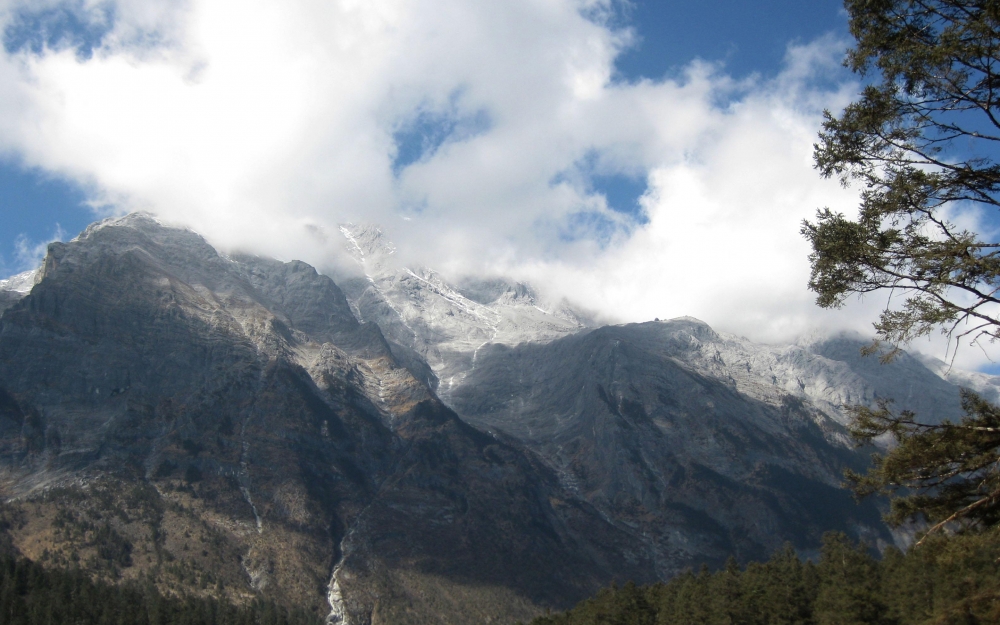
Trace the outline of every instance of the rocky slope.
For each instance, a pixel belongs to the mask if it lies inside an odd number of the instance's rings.
[[[465,425],[398,361],[376,325],[356,322],[339,287],[303,263],[221,256],[194,233],[164,227],[142,214],[93,226],[71,243],[52,245],[33,290],[6,311],[0,321],[0,477],[8,541],[27,556],[56,565],[76,563],[111,578],[149,575],[165,589],[220,593],[237,600],[261,593],[329,615],[331,622],[365,623],[509,621],[573,602],[615,577],[652,578],[651,559],[636,550],[633,538],[566,491],[548,469],[519,447]]]
[[[731,554],[741,559],[762,558],[788,540],[803,551],[817,547],[821,533],[836,528],[879,541],[891,541],[871,501],[858,507],[838,485],[844,466],[857,467],[862,458],[845,444],[842,426],[809,402],[787,391],[767,398],[746,392],[746,382],[713,375],[684,361],[692,349],[718,336],[700,321],[681,321],[608,327],[542,344],[525,344],[512,348],[499,346],[481,351],[477,368],[452,395],[453,406],[466,420],[485,429],[502,432],[532,447],[556,470],[565,485],[618,523],[635,528],[656,558],[661,577],[704,559],[720,563]]]
[[[869,342],[859,336],[838,336],[806,340],[790,345],[760,345],[741,337],[713,331],[697,319],[683,318],[648,327],[654,332],[656,328],[673,336],[669,356],[701,374],[721,381],[740,393],[772,405],[779,405],[789,396],[799,399],[836,422],[846,423],[845,405],[874,405],[877,398],[891,398],[896,408],[910,410],[929,419],[955,418],[960,415],[958,388],[962,385],[971,387],[992,399],[999,399],[995,377],[949,369],[942,363],[903,352],[889,364],[882,364],[876,356],[863,356],[861,350]]]
[[[860,468],[866,461],[846,437],[844,404],[874,404],[878,398],[892,398],[896,408],[911,410],[927,420],[959,417],[959,387],[905,352],[889,366],[861,354],[862,340],[842,337],[782,346],[758,345],[740,337],[718,333],[696,319],[684,319],[606,327],[541,344],[480,349],[477,366],[450,395],[451,404],[462,417],[477,426],[513,437],[538,453],[572,490],[614,520],[640,529],[664,576],[699,557],[760,558],[788,539],[802,551],[816,546],[822,532],[837,527],[877,542],[889,539],[871,502],[858,507],[839,485],[844,467]],[[996,400],[995,378],[979,374],[964,374],[963,382]]]

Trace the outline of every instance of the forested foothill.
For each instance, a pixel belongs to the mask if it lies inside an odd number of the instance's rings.
[[[78,568],[48,569],[27,559],[5,555],[0,557],[0,623],[7,625],[67,625],[71,624],[104,625],[320,625],[320,618],[303,611],[291,611],[270,601],[255,601],[245,606],[238,606],[209,597],[179,596],[163,596],[152,583],[133,582],[117,585],[93,580],[90,573]]]
[[[803,561],[789,545],[763,563],[752,563],[741,569],[733,559],[723,570],[690,572],[663,583],[641,587],[631,583],[607,588],[565,613],[538,617],[530,625],[967,625],[1000,623],[1000,529],[948,537],[937,535],[905,553],[891,547],[878,559],[865,544],[854,543],[841,533],[827,534],[817,562]]]

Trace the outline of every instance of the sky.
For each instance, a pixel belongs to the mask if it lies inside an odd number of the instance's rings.
[[[405,258],[449,274],[503,274],[530,281],[552,298],[565,297],[616,322],[693,315],[720,329],[765,342],[790,341],[821,332],[848,330],[871,334],[871,323],[885,302],[873,296],[836,311],[819,310],[807,289],[809,248],[798,232],[801,222],[825,206],[851,214],[857,207],[857,191],[819,177],[812,166],[812,148],[824,109],[839,110],[856,95],[859,83],[840,63],[850,40],[841,3],[834,0],[705,0],[696,3],[665,0],[284,0],[0,0],[0,273],[11,274],[36,265],[47,241],[71,238],[96,219],[142,209],[201,233],[219,248],[301,259],[331,273],[345,268],[337,225],[346,221],[380,223]],[[990,366],[986,354],[967,348],[957,362],[968,367]],[[943,357],[941,341],[919,347]]]

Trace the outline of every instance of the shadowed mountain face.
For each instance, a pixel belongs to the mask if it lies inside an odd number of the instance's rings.
[[[497,346],[480,351],[476,368],[451,398],[456,411],[478,427],[506,433],[533,448],[559,473],[564,484],[610,517],[637,529],[657,557],[660,574],[665,576],[705,558],[720,562],[731,554],[743,559],[763,557],[788,539],[800,549],[815,548],[822,532],[837,528],[877,540],[889,540],[873,504],[858,506],[838,487],[844,466],[858,467],[859,455],[842,444],[842,425],[804,400],[787,393],[771,403],[740,393],[733,381],[712,377],[685,362],[685,353],[719,337],[700,321],[680,321],[607,327],[541,345]]]
[[[194,233],[163,227],[148,217],[134,215],[88,229],[77,241],[52,246],[34,290],[7,310],[0,321],[0,474],[10,525],[9,540],[29,557],[57,564],[73,560],[110,577],[150,574],[162,587],[223,594],[238,601],[259,592],[286,602],[310,606],[335,622],[478,622],[492,617],[527,618],[542,608],[567,606],[614,578],[653,579],[652,561],[638,551],[634,538],[567,493],[550,470],[521,449],[463,423],[399,362],[375,325],[357,323],[337,285],[308,266],[247,257],[223,258]]]
[[[453,287],[431,271],[393,266],[392,252],[376,230],[344,228],[368,276],[348,284],[347,293],[305,263],[220,255],[199,236],[136,214],[92,226],[73,242],[53,244],[41,269],[0,283],[0,529],[0,543],[51,566],[79,566],[113,580],[146,575],[165,591],[209,594],[243,602],[260,595],[311,608],[332,623],[509,623],[575,602],[614,580],[652,581],[701,564],[763,557],[787,539],[806,552],[818,546],[820,533],[835,528],[882,543],[892,540],[872,503],[858,506],[838,487],[842,469],[865,461],[846,441],[842,405],[893,396],[919,413],[954,414],[958,389],[912,358],[883,369],[857,357],[857,343],[843,338],[797,346],[759,346],[688,319],[585,330],[586,323],[567,307],[543,308],[528,287],[502,280],[470,280]],[[989,391],[994,380],[967,378]]]

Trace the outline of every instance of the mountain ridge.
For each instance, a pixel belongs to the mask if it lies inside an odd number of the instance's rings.
[[[346,242],[345,246],[363,273],[363,277],[345,277],[340,281],[357,317],[378,324],[394,342],[413,350],[429,364],[440,384],[434,389],[444,397],[464,377],[466,370],[474,368],[479,349],[490,344],[515,344],[526,341],[547,341],[579,331],[591,325],[592,320],[563,301],[546,307],[529,285],[501,278],[476,279],[468,277],[453,285],[432,269],[419,266],[411,267],[398,262],[394,246],[376,225],[343,224],[340,230]]]
[[[31,557],[60,563],[78,555],[94,569],[116,576],[150,575],[167,590],[185,588],[185,579],[215,576],[231,599],[257,594],[327,610],[330,622],[366,622],[379,610],[393,623],[489,612],[498,602],[517,619],[584,597],[617,571],[652,580],[642,556],[624,560],[631,538],[563,491],[549,471],[521,449],[466,425],[398,362],[375,324],[358,324],[335,284],[304,264],[219,255],[196,234],[164,227],[146,216],[129,216],[90,230],[74,242],[51,245],[37,285],[0,317],[0,385],[7,400],[0,422],[0,468],[6,505],[30,521],[12,531],[12,543]],[[106,563],[96,532],[131,550],[127,561]],[[449,591],[466,597],[449,607],[431,607],[428,602]],[[491,566],[477,567],[468,544]]]
[[[855,342],[841,337],[800,346],[759,346],[690,318],[595,328],[577,314],[543,306],[530,286],[493,278],[451,284],[431,270],[399,267],[380,232],[351,229],[370,274],[340,283],[306,264],[217,251],[195,232],[165,226],[149,215],[134,214],[97,223],[71,242],[53,244],[38,274],[0,283],[11,302],[0,317],[0,491],[3,534],[13,549],[50,566],[77,565],[112,580],[148,576],[165,592],[196,592],[244,602],[258,596],[306,606],[332,623],[510,622],[571,605],[614,579],[652,582],[696,566],[763,557],[786,539],[806,554],[823,530],[838,529],[883,545],[895,542],[872,501],[857,507],[837,485],[842,468],[862,466],[866,455],[848,445],[840,403],[900,395],[899,406],[943,414],[957,409],[957,387],[910,356],[885,369],[858,355]],[[988,391],[993,379],[971,376]]]

